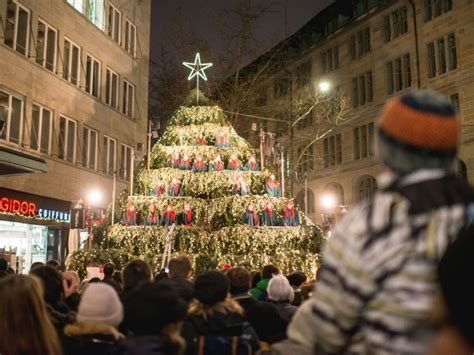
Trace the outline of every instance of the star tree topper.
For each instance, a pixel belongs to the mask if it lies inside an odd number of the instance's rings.
[[[183,65],[190,69],[191,69],[191,73],[189,75],[187,79],[192,80],[195,76],[196,78],[196,88],[197,102],[199,102],[199,78],[200,76],[203,80],[207,81],[207,77],[205,73],[205,70],[211,67],[212,67],[213,63],[201,63],[200,53],[196,53],[194,63],[188,62],[183,62]]]

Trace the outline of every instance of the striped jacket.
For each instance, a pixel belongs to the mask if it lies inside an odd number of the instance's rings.
[[[437,289],[436,268],[439,259],[448,244],[471,219],[474,204],[474,190],[464,181],[440,170],[421,170],[398,179],[392,178],[372,199],[356,207],[337,225],[324,251],[321,273],[313,297],[301,306],[288,329],[289,338],[317,350],[316,354],[346,353],[369,354],[424,354],[433,334],[430,318],[430,307]]]

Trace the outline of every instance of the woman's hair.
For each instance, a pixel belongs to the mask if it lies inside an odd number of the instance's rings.
[[[44,299],[46,303],[54,307],[65,298],[62,274],[56,269],[50,266],[41,266],[30,271],[30,275],[33,275],[37,277],[41,280],[44,291]]]
[[[0,354],[5,355],[36,354],[54,355],[62,354],[58,336],[46,310],[41,283],[36,277],[23,275],[14,275],[0,280]]]
[[[243,309],[238,302],[231,298],[232,297],[228,297],[223,301],[217,303],[213,305],[207,305],[195,300],[189,305],[188,315],[193,316],[199,316],[207,320],[215,312],[225,314],[232,313],[236,313],[242,316],[244,315]]]
[[[280,274],[273,276],[268,285],[267,291],[269,300],[278,302],[281,301],[286,301],[293,302],[294,298],[294,291],[286,277]]]

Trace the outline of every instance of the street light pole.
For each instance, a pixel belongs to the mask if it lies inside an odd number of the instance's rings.
[[[290,191],[291,196],[293,196],[293,168],[294,164],[293,159],[293,142],[294,138],[293,115],[293,86],[292,73],[288,69],[284,69],[285,73],[287,73],[288,77],[289,77],[290,103],[289,111],[290,139],[289,169],[290,173],[289,177]]]

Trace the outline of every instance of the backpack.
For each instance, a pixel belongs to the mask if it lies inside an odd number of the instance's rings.
[[[252,355],[253,353],[248,336],[243,335],[239,336],[221,336],[210,335],[206,336],[198,336],[198,350],[197,355]]]

